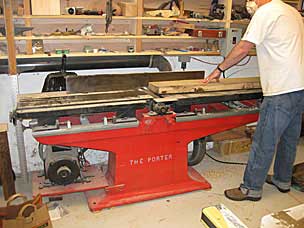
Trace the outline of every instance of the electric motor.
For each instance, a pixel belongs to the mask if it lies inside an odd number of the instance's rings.
[[[78,153],[76,148],[63,147],[51,146],[46,146],[45,151],[45,176],[53,183],[60,185],[67,185],[76,182],[80,175],[80,167],[78,159]]]

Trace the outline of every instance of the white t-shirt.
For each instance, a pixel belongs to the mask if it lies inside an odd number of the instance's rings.
[[[280,0],[273,0],[258,8],[252,19],[242,40],[245,40],[253,43],[256,45],[261,83],[264,96],[269,96],[282,94],[302,90],[304,89],[304,24],[301,15],[292,7],[284,3]]]

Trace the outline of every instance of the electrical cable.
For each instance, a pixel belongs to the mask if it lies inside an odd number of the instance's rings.
[[[240,64],[236,64],[235,66],[243,66],[247,65],[250,61],[252,56],[248,56],[248,60],[244,63]]]
[[[235,162],[225,161],[219,160],[213,157],[209,154],[206,152],[206,155],[213,160],[220,163],[234,165],[242,165],[246,166],[248,164],[246,163],[239,162]]]
[[[196,60],[196,61],[211,65],[217,65],[220,63],[213,63],[205,61],[195,57],[191,57],[191,59]],[[224,59],[224,58],[223,57],[223,59]]]

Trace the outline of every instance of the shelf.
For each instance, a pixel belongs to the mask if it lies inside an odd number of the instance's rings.
[[[250,20],[235,20],[231,21],[231,24],[237,24],[244,25],[248,25],[250,22]]]
[[[201,51],[189,51],[185,52],[181,51],[167,51],[166,53],[162,53],[163,56],[179,56],[183,55],[190,56],[220,56],[220,52],[212,51],[207,52]]]
[[[212,52],[192,51],[185,52],[177,51],[169,51],[165,53],[159,51],[155,51],[151,50],[152,51],[146,51],[134,53],[122,52],[117,52],[97,53],[93,53],[73,52],[66,55],[71,57],[98,56],[136,56],[151,55],[172,56],[188,55],[197,56],[218,56],[221,54],[218,52]],[[43,54],[31,54],[33,55],[20,54],[15,57],[18,59],[22,59],[41,58],[51,58],[58,57],[58,58],[62,57],[62,54],[56,54],[52,53],[51,55]],[[7,55],[2,55],[4,56],[0,56],[0,59],[7,59]]]
[[[110,39],[202,39],[200,38],[188,36],[146,36],[144,35],[140,36],[130,35],[126,36],[120,35],[114,36],[116,35],[100,36],[85,36],[75,35],[71,35],[69,36],[37,36],[25,37],[27,36],[21,37],[15,37],[15,40],[32,40],[36,39],[51,40],[91,40]]]
[[[155,17],[139,17],[139,19],[146,20],[152,20],[169,21],[181,21],[196,22],[200,22],[217,23],[224,23],[227,21],[225,20],[218,20],[216,19],[212,20],[204,19],[188,18],[171,18]]]
[[[197,22],[220,23],[224,23],[227,21],[225,20],[216,20],[218,19],[210,20],[206,19],[186,18],[174,18],[154,17],[139,17],[133,16],[135,17],[119,16],[113,16],[114,21],[115,20],[135,20],[139,19],[146,20],[170,21],[175,21],[180,20],[178,21]],[[14,16],[15,19],[105,19],[105,16],[93,15],[47,15],[35,16],[29,15],[31,16]]]
[[[47,15],[35,16],[29,15],[31,16],[14,16],[15,19],[105,19],[105,16],[95,15]],[[133,20],[138,18],[136,17],[116,16],[115,16],[113,16],[113,19],[120,20]]]

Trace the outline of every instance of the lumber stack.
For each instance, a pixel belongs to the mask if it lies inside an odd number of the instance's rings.
[[[223,79],[218,82],[212,81],[207,84],[202,82],[202,80],[181,80],[173,81],[151,82],[149,84],[149,89],[155,93],[161,95],[169,94],[188,93],[195,93],[214,92],[223,91],[242,90],[261,89],[260,81],[258,77],[253,77],[251,78],[243,78]]]

